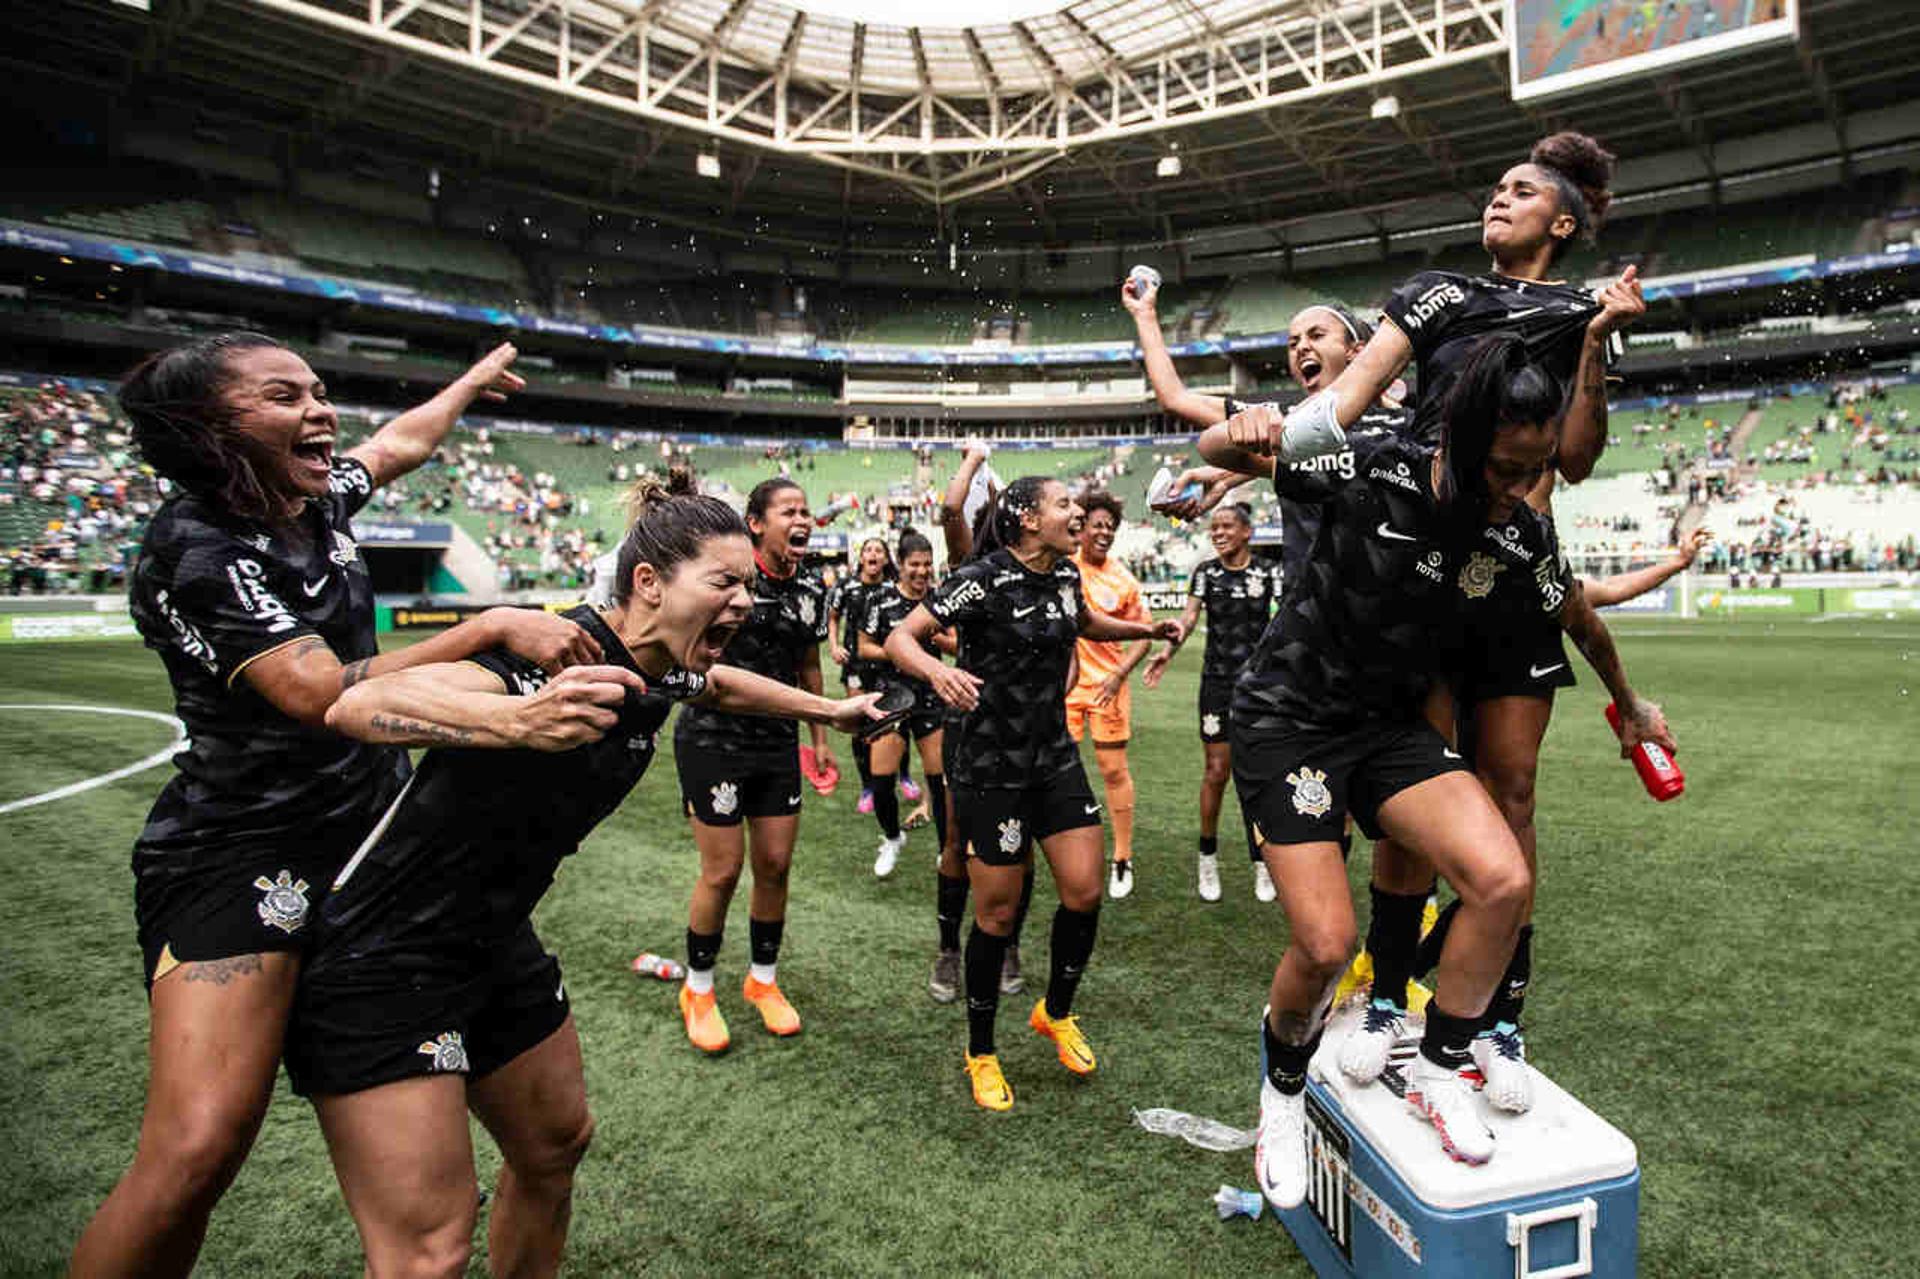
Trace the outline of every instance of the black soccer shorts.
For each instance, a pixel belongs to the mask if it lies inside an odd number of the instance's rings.
[[[1198,700],[1199,729],[1202,742],[1209,744],[1226,743],[1230,741],[1232,719],[1230,709],[1236,678],[1229,676],[1203,676],[1199,685]]]
[[[1233,742],[1233,770],[1238,798],[1260,844],[1284,845],[1313,842],[1339,842],[1348,812],[1370,840],[1382,838],[1377,816],[1381,805],[1401,791],[1448,772],[1471,771],[1468,763],[1424,719],[1407,723],[1369,726],[1341,731],[1301,730],[1289,733],[1238,733]]]
[[[303,973],[287,1034],[284,1059],[294,1092],[306,1096],[352,1093],[411,1078],[447,1073],[482,1079],[544,1041],[566,1022],[571,1009],[557,960],[545,950],[529,922],[497,947],[461,943],[459,948],[363,958],[329,953],[323,941]]]
[[[777,755],[723,754],[676,741],[675,757],[686,814],[707,825],[723,827],[738,825],[744,818],[788,816],[800,813],[804,788],[796,746]]]
[[[1082,764],[1076,759],[1072,766],[1033,786],[1017,789],[951,787],[954,815],[966,855],[998,867],[1022,863],[1032,843],[1063,832],[1101,824],[1102,804],[1094,797]]]
[[[1576,682],[1558,619],[1546,613],[1530,610],[1525,613],[1489,615],[1484,624],[1472,626],[1464,638],[1457,691],[1462,704],[1510,696],[1552,697],[1558,689],[1574,686]]]

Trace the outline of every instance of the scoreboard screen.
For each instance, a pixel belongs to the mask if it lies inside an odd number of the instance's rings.
[[[1511,44],[1511,89],[1516,100],[1544,97],[1732,52],[1759,44],[1795,39],[1797,32],[1797,0],[1505,0]]]

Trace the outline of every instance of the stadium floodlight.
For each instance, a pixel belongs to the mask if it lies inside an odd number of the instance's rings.
[[[716,153],[703,151],[696,156],[696,171],[700,176],[711,179],[719,179],[722,172],[720,162]]]
[[[1389,94],[1378,97],[1373,100],[1370,110],[1370,117],[1375,120],[1396,118],[1400,111],[1400,106],[1397,96]]]
[[[1182,171],[1182,163],[1180,157],[1176,154],[1169,154],[1160,158],[1156,166],[1156,176],[1162,178],[1178,177]]]

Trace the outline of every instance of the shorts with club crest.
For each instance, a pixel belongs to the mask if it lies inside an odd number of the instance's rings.
[[[323,939],[303,973],[287,1033],[284,1060],[293,1090],[303,1096],[348,1094],[412,1078],[446,1073],[482,1079],[549,1038],[571,1014],[558,961],[546,951],[528,922],[503,944],[469,946],[426,953],[356,955],[344,947],[334,950]]]
[[[302,952],[307,950],[319,902],[354,845],[346,841],[314,847],[284,847],[274,852],[196,859],[190,866],[162,857],[135,857],[135,913],[147,988],[181,965],[269,952]]]
[[[1379,840],[1378,809],[1400,791],[1449,772],[1471,771],[1470,766],[1423,718],[1409,722],[1368,724],[1346,730],[1300,730],[1282,734],[1236,731],[1232,744],[1233,774],[1240,803],[1260,844],[1283,845],[1316,842],[1339,842],[1348,812],[1369,839]]]
[[[1203,675],[1199,686],[1198,703],[1200,734],[1204,744],[1229,743],[1232,723],[1230,708],[1234,690],[1235,677],[1212,677]]]
[[[797,746],[778,755],[721,753],[676,738],[675,759],[686,814],[706,825],[724,827],[739,825],[743,818],[789,816],[799,814],[805,785],[801,774]]]
[[[1072,766],[1028,788],[992,788],[952,787],[953,812],[965,855],[997,867],[1022,863],[1032,843],[1066,831],[1102,824],[1102,806],[1093,794],[1081,762],[1076,757]]]

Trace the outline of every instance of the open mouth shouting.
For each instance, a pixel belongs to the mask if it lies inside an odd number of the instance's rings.
[[[303,473],[326,477],[330,475],[336,440],[336,433],[329,428],[304,435],[295,441],[291,451],[298,465],[296,469]]]

